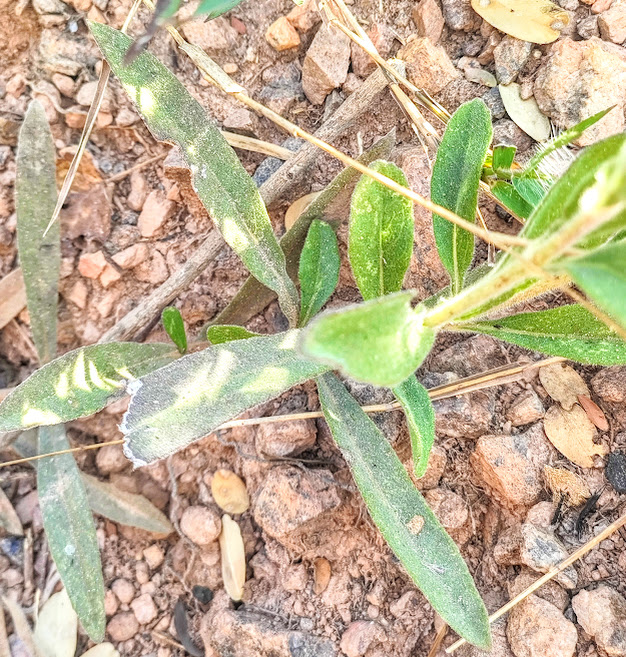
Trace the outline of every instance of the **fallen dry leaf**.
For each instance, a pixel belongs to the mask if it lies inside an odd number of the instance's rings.
[[[570,22],[569,15],[558,6],[547,0],[471,0],[472,8],[486,21],[497,29],[518,39],[538,44],[546,44],[555,41],[560,35],[561,30],[565,28]]]
[[[511,83],[508,85],[499,85],[499,89],[502,101],[506,110],[510,117],[517,125],[520,128],[536,141],[541,142],[548,139],[551,134],[551,127],[550,120],[540,110],[534,97],[526,99],[522,99],[520,85],[516,83]]]
[[[582,467],[587,468],[593,467],[593,456],[597,454],[602,455],[606,453],[606,447],[596,444],[592,441],[596,434],[596,430],[582,407],[576,404],[570,410],[566,410],[555,404],[547,412],[544,418],[544,430],[547,436],[556,449],[572,462]]]
[[[222,575],[224,583],[224,588],[233,601],[240,601],[243,596],[246,572],[245,549],[239,525],[226,513],[222,518],[222,529],[219,538],[221,557]]]
[[[569,503],[574,506],[578,506],[584,503],[591,495],[589,488],[581,477],[570,471],[563,468],[555,468],[548,466],[544,466],[544,473],[546,484],[553,494],[554,503],[558,504],[562,495],[565,495]]]
[[[598,405],[590,399],[587,395],[579,394],[577,397],[578,401],[587,414],[589,418],[596,427],[602,431],[608,431],[609,425],[605,415]]]
[[[240,514],[245,512],[249,507],[249,498],[245,484],[242,479],[233,472],[229,470],[222,469],[215,472],[211,484],[211,491],[216,504],[225,512],[231,514]]]
[[[25,286],[21,269],[17,268],[5,276],[0,281],[0,329],[2,329],[26,307],[26,295]]]
[[[78,624],[78,618],[72,606],[65,588],[49,598],[40,610],[34,632],[34,640],[41,654],[45,657],[73,657],[76,652]]]
[[[313,192],[298,199],[292,203],[286,211],[284,219],[285,229],[289,230],[309,204],[318,196],[319,192]]]
[[[332,572],[331,566],[328,560],[322,557],[319,557],[314,562],[314,592],[317,596],[325,591],[329,583]]]
[[[16,536],[23,536],[24,534],[23,528],[20,520],[10,501],[2,489],[0,487],[0,525],[6,530],[8,534]]]
[[[10,615],[13,622],[14,632],[24,645],[29,654],[34,657],[43,657],[38,649],[33,637],[32,631],[23,610],[15,601],[8,597],[3,596],[2,601]]]
[[[569,410],[578,402],[578,395],[590,396],[589,390],[586,384],[582,378],[571,366],[560,363],[556,363],[539,369],[539,378],[542,385],[551,398],[560,403],[564,409]]]
[[[120,653],[116,650],[113,644],[106,642],[92,647],[84,653],[83,653],[81,657],[120,657]]]

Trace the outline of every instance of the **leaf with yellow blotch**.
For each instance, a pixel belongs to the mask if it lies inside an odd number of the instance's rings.
[[[486,21],[499,30],[515,38],[537,44],[544,44],[553,42],[559,37],[561,32],[570,22],[569,15],[558,6],[548,0],[471,0],[472,8]]]
[[[582,478],[576,474],[563,468],[557,468],[546,466],[544,468],[544,476],[548,487],[553,494],[554,503],[558,504],[563,494],[572,506],[578,506],[584,503],[591,495],[589,488]]]
[[[567,411],[555,403],[547,412],[544,418],[544,430],[550,441],[558,451],[575,464],[587,469],[594,466],[593,456],[604,455],[607,451],[605,446],[594,443],[593,439],[596,434],[596,430],[582,407],[577,404]]]
[[[233,601],[238,601],[242,600],[246,574],[245,549],[240,529],[237,523],[226,513],[222,518],[222,529],[219,538],[221,557],[222,576],[225,590]]]
[[[569,410],[578,402],[578,395],[584,395],[590,398],[590,393],[586,384],[582,378],[571,366],[560,363],[556,363],[539,369],[539,378],[542,385],[551,398],[560,403],[564,409]]]

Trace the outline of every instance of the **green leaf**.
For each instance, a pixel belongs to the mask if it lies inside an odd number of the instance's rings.
[[[338,369],[350,377],[376,385],[391,387],[401,383],[414,372],[426,356],[433,343],[435,335],[432,329],[423,326],[424,308],[413,309],[410,305],[414,294],[409,291],[385,296],[360,304],[323,313],[304,329],[298,346],[304,355]]]
[[[32,100],[29,106],[19,133],[15,189],[16,197],[18,251],[25,284],[32,334],[42,363],[48,362],[56,355],[57,341],[57,309],[60,260],[60,231],[58,221],[52,226],[44,238],[44,232],[54,211],[57,199],[55,147],[43,106],[36,100]]]
[[[486,334],[531,350],[540,352],[553,356],[560,356],[585,364],[607,365],[626,364],[626,343],[608,328],[592,314],[580,306],[575,304],[543,311],[524,313],[496,320],[459,324],[455,326],[459,329]]]
[[[207,340],[214,345],[256,337],[258,337],[262,334],[251,332],[243,327],[235,325],[216,325],[208,327],[207,331]]]
[[[621,326],[626,328],[626,242],[618,242],[608,244],[580,258],[570,260],[563,264],[564,269],[569,273],[576,285]]]
[[[165,330],[170,338],[174,343],[181,354],[184,354],[187,350],[187,337],[183,320],[180,311],[174,307],[167,307],[162,312],[162,320]]]
[[[357,184],[353,194],[351,203],[348,252],[351,266],[358,286],[364,299],[368,300],[400,290],[409,265],[413,249],[414,222],[412,202],[369,177],[364,175]],[[392,163],[379,160],[371,164],[370,168],[390,178],[402,186],[408,187],[408,182],[402,170]]]
[[[488,650],[491,642],[487,612],[459,550],[447,534],[409,478],[407,472],[384,436],[335,376],[330,373],[318,378],[318,388],[323,411],[334,438],[341,450],[372,517],[382,534],[413,580],[435,609],[454,631],[471,643]]]
[[[90,475],[82,473],[84,483],[89,504],[93,512],[120,524],[141,529],[153,533],[167,535],[175,531],[167,517],[144,496],[123,491],[111,483],[101,481]]]
[[[258,404],[272,399],[291,387],[318,375],[327,368],[301,357],[293,350],[298,330],[280,334],[239,340],[216,346],[183,357],[162,370],[146,376],[134,384],[130,404],[121,426],[126,438],[125,453],[138,466],[170,455],[192,442],[209,434],[225,422]]]
[[[495,197],[500,201],[514,214],[523,219],[527,219],[534,209],[534,206],[528,203],[510,183],[498,179],[490,188]]]
[[[469,222],[474,223],[477,209],[478,190],[485,159],[492,135],[491,115],[483,101],[478,98],[460,106],[448,123],[433,169],[431,184],[431,197],[432,201],[452,211]],[[458,292],[462,287],[465,274],[471,263],[474,252],[474,235],[437,215],[433,215],[433,226],[439,255],[451,278],[453,292]]]
[[[37,467],[37,483],[38,497],[45,531],[50,551],[73,606],[85,631],[96,644],[103,640],[105,631],[104,588],[100,556],[94,523],[80,471],[72,454],[63,454],[39,460]],[[39,428],[39,453],[47,453],[70,448],[63,425]]]
[[[493,150],[492,163],[492,170],[498,175],[503,175],[510,179],[511,170],[515,157],[517,148],[515,146],[503,145],[496,145]]]
[[[45,365],[36,371],[0,403],[0,433],[37,426],[58,424],[93,414],[103,408],[111,400],[124,394],[128,382],[163,366],[173,359],[172,347],[165,344],[111,343],[83,347],[67,353]]]
[[[301,306],[299,326],[303,326],[308,323],[311,318],[318,313],[333,293],[337,285],[339,277],[340,259],[336,235],[332,227],[326,222],[315,220],[311,224],[300,258],[299,277],[301,288]]]
[[[282,309],[292,325],[296,324],[298,317],[298,295],[295,286],[287,274],[285,257],[272,230],[270,220],[257,188],[232,149],[202,107],[176,78],[151,54],[144,52],[128,66],[123,65],[124,56],[131,42],[126,35],[103,24],[89,22],[89,26],[104,56],[155,138],[161,141],[173,142],[181,147],[185,159],[191,171],[194,189],[227,242],[257,279],[276,292]]]
[[[418,381],[415,375],[411,376],[393,389],[394,394],[401,405],[407,420],[411,442],[412,454],[415,474],[418,478],[423,476],[427,468],[429,455],[435,439],[435,413],[428,392]]]
[[[515,175],[512,179],[512,183],[515,190],[531,207],[534,210],[541,202],[546,194],[548,187],[546,183],[542,184],[538,179],[522,177],[522,176]]]

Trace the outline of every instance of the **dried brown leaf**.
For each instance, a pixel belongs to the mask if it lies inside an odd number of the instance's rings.
[[[9,534],[17,536],[23,536],[24,532],[21,522],[10,501],[2,489],[0,487],[0,524]]]
[[[565,410],[570,410],[578,402],[578,395],[590,396],[589,390],[586,384],[582,378],[571,366],[561,363],[556,363],[539,369],[539,378],[543,386],[552,399],[560,403]]]
[[[221,556],[222,575],[225,590],[233,601],[240,601],[243,596],[246,573],[245,549],[239,525],[226,513],[222,518],[222,530],[220,534],[219,541]]]
[[[8,274],[0,280],[0,329],[4,328],[9,322],[19,314],[26,305],[26,293],[25,286],[21,269],[17,268]]]
[[[215,472],[211,484],[211,491],[216,504],[225,512],[231,514],[240,514],[245,512],[249,507],[250,503],[249,498],[245,484],[242,479],[233,472],[229,470],[222,469]]]
[[[597,431],[582,408],[577,404],[567,411],[555,403],[547,412],[544,418],[544,429],[547,436],[556,449],[572,462],[582,467],[587,468],[593,467],[593,456],[597,454],[603,455],[607,452],[606,448],[593,442]]]
[[[73,192],[82,192],[87,191],[95,185],[102,182],[103,178],[91,154],[87,151],[85,151],[80,162],[71,188]],[[63,148],[56,162],[56,178],[58,187],[61,187],[70,167],[77,150],[76,146]]]
[[[329,583],[331,577],[332,571],[330,563],[327,559],[321,557],[314,560],[314,592],[317,596],[325,591]]]
[[[596,427],[602,431],[608,431],[609,425],[605,415],[598,405],[590,399],[587,395],[579,394],[577,397],[578,401],[587,414],[589,418]]]
[[[581,477],[570,471],[563,468],[555,468],[548,466],[544,466],[544,474],[547,486],[552,492],[555,503],[559,502],[562,495],[565,495],[571,505],[578,506],[584,503],[591,495],[589,488]]]
[[[298,199],[291,204],[287,210],[284,218],[285,230],[289,230],[310,203],[318,196],[320,192],[313,192]]]

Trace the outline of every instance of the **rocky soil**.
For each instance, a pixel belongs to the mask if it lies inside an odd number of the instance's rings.
[[[324,422],[310,420],[222,431],[163,462],[134,472],[117,445],[76,455],[81,468],[127,491],[145,495],[173,520],[178,532],[164,538],[97,519],[106,588],[107,634],[122,655],[168,657],[186,654],[180,644],[208,657],[335,657],[426,656],[440,623],[376,532]],[[426,476],[417,484],[462,551],[490,611],[495,610],[624,512],[625,500],[605,479],[606,455],[596,455],[592,467],[579,468],[556,451],[544,433],[543,418],[557,402],[534,372],[513,383],[436,402],[438,440]],[[450,112],[466,100],[481,96],[493,112],[495,141],[516,144],[523,159],[533,151],[533,141],[506,114],[496,84],[518,82],[526,99],[532,96],[556,128],[567,127],[608,106],[616,107],[582,139],[582,145],[625,129],[626,93],[626,2],[619,0],[559,0],[572,19],[556,43],[540,47],[502,35],[476,15],[467,0],[355,0],[351,6],[383,56],[403,56],[410,80],[435,96]],[[59,350],[92,343],[181,266],[209,229],[210,220],[167,163],[168,146],[155,141],[142,124],[116,80],[111,81],[78,180],[63,211]],[[130,7],[128,0],[0,0],[0,280],[17,267],[13,193],[16,133],[30,98],[42,101],[54,133],[60,176],[67,170],[95,90],[100,58],[84,24],[86,18],[120,27]],[[286,0],[247,1],[213,22],[192,21],[182,28],[185,37],[205,50],[254,97],[306,129],[316,130],[374,69],[368,58],[342,35],[321,24],[311,0],[298,9]],[[626,657],[626,534],[622,530],[603,542],[494,626],[494,654],[498,657]],[[43,532],[32,468],[20,466],[0,471],[1,484],[27,532],[26,538],[0,537],[0,590],[26,609],[35,603],[35,592],[56,583]],[[248,565],[243,603],[233,604],[223,588],[218,542],[220,512],[210,489],[214,473],[225,467],[244,479],[252,506],[239,517]],[[150,47],[181,79],[223,129],[294,147],[276,127],[206,84],[165,33],[160,33]],[[390,95],[384,94],[336,145],[353,155],[396,126],[397,146],[392,157],[403,167],[414,190],[428,193],[429,162]],[[418,374],[429,387],[510,363],[541,358],[484,337],[443,338]],[[226,248],[176,301],[191,334],[225,307],[247,275],[237,258]],[[606,453],[626,450],[626,368],[576,368],[609,426],[593,432]],[[29,335],[29,316],[22,303],[0,330],[0,389],[14,386],[33,370],[37,361]],[[415,254],[406,283],[424,297],[443,287],[447,276],[436,258],[429,214],[417,207]],[[576,523],[584,500],[565,504],[549,490],[545,466],[573,471],[598,499],[583,523]],[[124,400],[68,429],[73,444],[86,444],[117,439]],[[321,189],[341,167],[322,154],[304,182],[270,210],[277,232],[283,232],[285,208],[300,195]],[[260,416],[318,409],[315,387],[308,383],[255,411]],[[375,417],[407,465],[410,453],[406,428],[398,413]],[[243,163],[259,184],[277,169],[278,160],[239,150]],[[285,321],[274,304],[248,324],[251,330],[282,331]],[[350,271],[344,267],[333,305],[359,298]],[[509,233],[517,229],[511,218],[483,202],[489,226]],[[190,637],[177,636],[173,608],[180,597],[189,609]],[[386,401],[386,392],[355,384],[351,388],[362,403]],[[165,338],[155,320],[143,334],[150,340]],[[131,30],[139,31],[149,15],[142,9]],[[467,645],[456,654],[466,657],[482,654]]]

